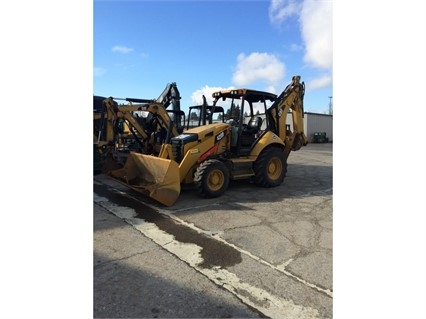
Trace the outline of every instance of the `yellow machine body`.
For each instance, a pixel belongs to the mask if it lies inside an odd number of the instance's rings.
[[[117,170],[111,171],[110,175],[129,186],[133,189],[147,195],[161,203],[167,206],[173,205],[179,196],[181,183],[193,183],[193,173],[201,159],[216,154],[224,152],[229,147],[230,129],[228,124],[215,123],[187,130],[186,132],[175,137],[172,142],[176,145],[165,144],[160,152],[159,156],[148,155],[131,152],[123,168]],[[183,151],[185,155],[183,159],[175,158],[172,147],[183,147],[175,144],[189,137],[193,140],[186,144]],[[216,139],[211,137],[216,136]]]

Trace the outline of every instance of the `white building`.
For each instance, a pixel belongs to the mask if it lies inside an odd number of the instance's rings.
[[[305,133],[308,138],[309,142],[311,142],[313,137],[314,132],[325,132],[329,142],[333,142],[333,127],[332,123],[333,117],[332,115],[316,113],[306,112],[304,114],[304,123]],[[292,114],[288,112],[287,116],[286,123],[290,125],[290,128],[293,132],[293,125]],[[263,121],[262,128],[263,130],[266,126],[266,121]],[[265,114],[258,115],[265,119]]]
[[[331,143],[333,140],[333,117],[332,115],[316,113],[306,112],[304,114],[304,126],[306,135],[310,141],[313,136],[314,132],[325,132],[328,139]],[[290,113],[290,122],[292,122],[291,117]]]

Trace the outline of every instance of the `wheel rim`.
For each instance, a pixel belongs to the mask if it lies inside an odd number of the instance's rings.
[[[214,170],[209,174],[207,184],[208,182],[208,186],[211,190],[215,191],[219,190],[223,186],[224,180],[224,175],[222,171],[220,170]]]
[[[278,157],[275,157],[271,159],[267,167],[267,173],[268,177],[272,180],[277,180],[280,176],[282,172],[282,163]]]

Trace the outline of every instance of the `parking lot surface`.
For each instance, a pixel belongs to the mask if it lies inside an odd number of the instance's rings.
[[[310,144],[289,156],[287,175],[282,186],[267,189],[257,187],[249,181],[233,181],[223,196],[213,199],[200,198],[193,187],[184,187],[174,207],[166,207],[134,191],[102,174],[94,176],[94,318],[132,317],[137,318],[263,318],[332,318],[333,285],[332,280],[332,143],[322,144]]]

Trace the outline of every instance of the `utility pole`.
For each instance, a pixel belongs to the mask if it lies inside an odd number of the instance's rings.
[[[333,114],[332,101],[332,96],[329,96],[329,100],[330,98],[329,103],[329,115],[332,115]]]

